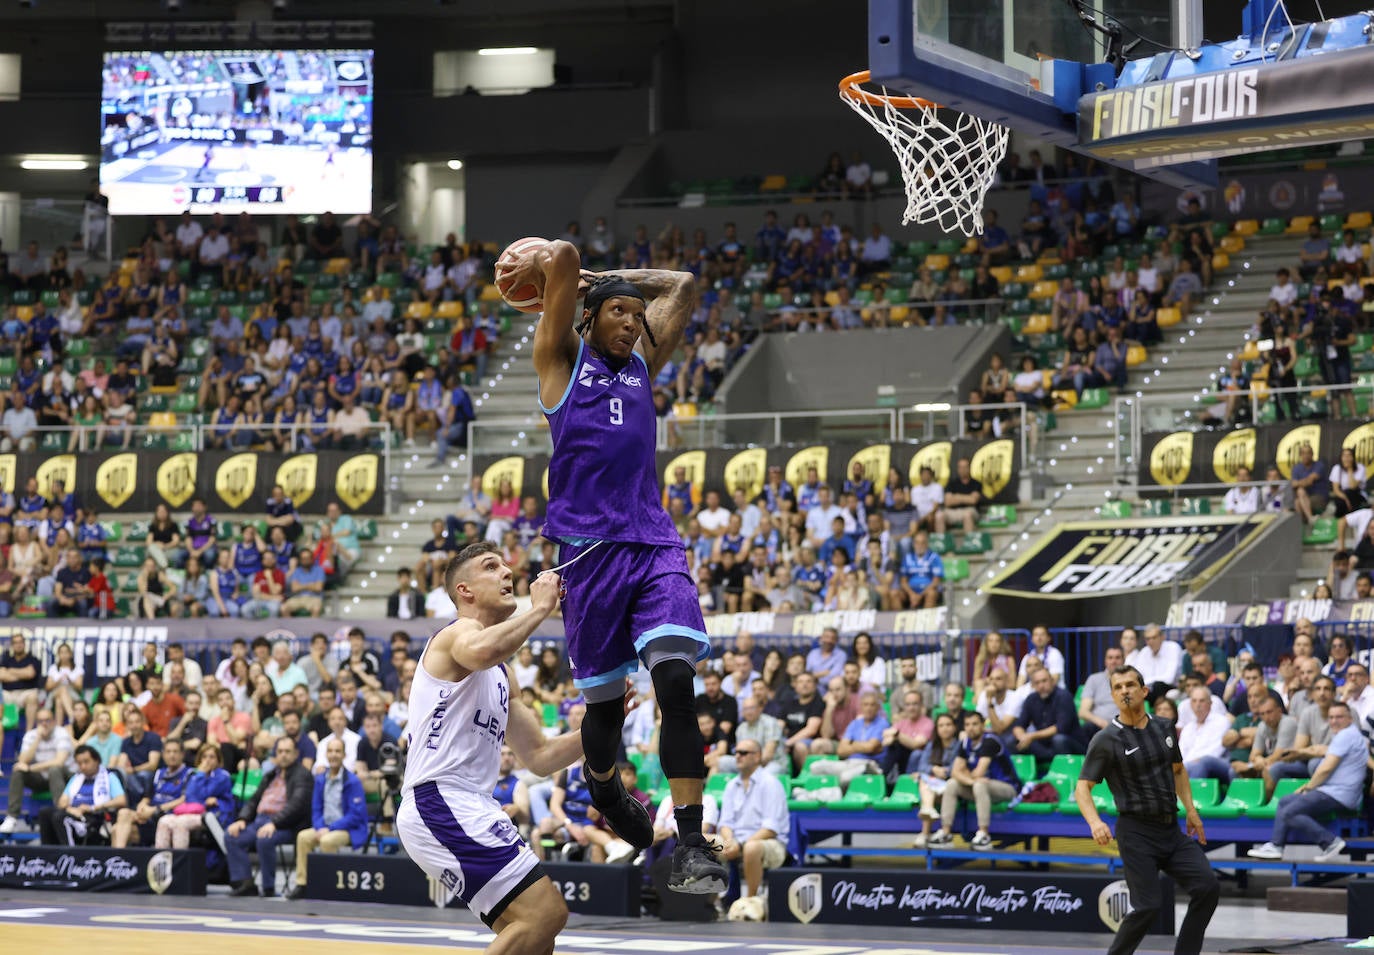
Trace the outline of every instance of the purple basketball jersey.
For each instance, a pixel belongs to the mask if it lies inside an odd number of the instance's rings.
[[[617,372],[600,355],[580,342],[569,385],[559,403],[551,409],[541,406],[549,422],[554,449],[549,468],[549,503],[544,535],[560,541],[585,539],[681,546],[681,539],[661,502],[657,478],[656,447],[656,417],[650,376],[644,358],[635,351],[633,359]]]

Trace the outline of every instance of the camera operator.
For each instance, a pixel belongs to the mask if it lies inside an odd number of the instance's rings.
[[[1323,380],[1326,384],[1334,386],[1348,386],[1352,380],[1352,361],[1350,348],[1355,342],[1354,324],[1342,288],[1337,287],[1321,291],[1320,299],[1309,308],[1308,326],[1311,332],[1306,332],[1311,353],[1317,356]],[[1344,409],[1347,417],[1354,418],[1356,413],[1353,392],[1347,388],[1330,392],[1333,418],[1340,419]]]
[[[1267,344],[1268,382],[1271,389],[1296,389],[1297,382],[1294,370],[1297,359],[1297,342],[1289,335],[1287,324],[1279,313],[1265,313],[1264,320],[1268,324],[1272,337],[1271,342],[1260,342],[1260,351],[1265,353]],[[1299,399],[1295,390],[1273,395],[1277,420],[1285,420],[1284,408],[1286,404],[1290,416],[1296,421],[1300,419]]]
[[[388,817],[394,814],[393,800],[387,799],[386,795],[399,793],[403,768],[400,763],[400,752],[396,739],[384,732],[381,716],[369,713],[363,720],[363,733],[358,745],[355,772],[363,784],[365,793],[380,797],[382,813]]]

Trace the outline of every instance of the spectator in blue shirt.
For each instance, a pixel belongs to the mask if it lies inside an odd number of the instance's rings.
[[[152,787],[137,804],[136,808],[122,808],[118,812],[111,840],[112,848],[124,848],[131,844],[152,847],[158,820],[185,801],[185,790],[191,775],[190,767],[184,763],[184,750],[180,739],[167,739],[163,744],[163,763],[154,773]]]
[[[345,847],[360,849],[366,839],[368,823],[366,797],[362,783],[355,774],[344,767],[344,745],[341,739],[330,738],[325,748],[326,770],[315,776],[312,800],[311,826],[301,830],[296,836],[296,884],[284,897],[289,900],[300,899],[305,893],[308,857],[311,852],[334,853]]]
[[[1300,461],[1292,466],[1290,483],[1294,492],[1294,510],[1302,517],[1306,524],[1310,524],[1327,509],[1331,486],[1327,476],[1327,466],[1314,456],[1313,447],[1305,442],[1300,449]]]
[[[833,554],[838,550],[842,550],[846,555],[846,563],[855,555],[856,546],[854,538],[845,532],[845,520],[841,517],[836,517],[831,521],[832,529],[831,536],[821,542],[818,552],[818,560],[821,565],[827,567],[831,565]]]
[[[677,500],[681,502],[683,516],[690,516],[696,507],[692,483],[688,477],[685,467],[678,466],[674,468],[673,481],[666,487],[665,507],[670,506],[672,500]]]
[[[902,556],[899,575],[900,591],[893,595],[896,605],[915,609],[936,607],[940,600],[944,570],[941,557],[929,548],[929,534],[923,530],[918,530],[913,536],[911,549]]]
[[[1010,235],[999,225],[996,211],[988,208],[984,213],[984,220],[985,226],[981,240],[981,250],[985,258],[985,262],[990,265],[1000,265],[1008,261],[1011,253]]]
[[[832,627],[825,627],[818,639],[818,646],[809,651],[806,658],[805,669],[816,677],[818,683],[828,684],[831,679],[843,676],[844,666],[848,659],[847,652],[838,646],[838,631]]]
[[[267,514],[267,522],[269,529],[273,527],[282,527],[287,539],[293,543],[298,539],[303,529],[291,499],[285,495],[283,487],[279,484],[273,486],[264,508]]]
[[[311,617],[320,617],[322,609],[322,597],[326,576],[324,571],[314,560],[313,553],[309,550],[301,550],[299,557],[299,563],[287,578],[288,599],[281,606],[282,616],[289,616],[300,610],[306,610]]]
[[[883,740],[885,733],[891,726],[882,711],[880,694],[873,690],[863,690],[860,696],[859,715],[847,725],[838,744],[837,755],[851,764],[853,768],[847,767],[839,773],[841,780],[846,784],[856,776],[877,770],[877,762],[885,748]]]
[[[790,830],[790,818],[785,790],[775,775],[759,771],[763,748],[757,740],[743,739],[734,750],[739,774],[729,781],[723,794],[718,832],[723,848],[720,857],[722,861],[743,864],[743,897],[758,896],[765,869],[781,867],[786,860],[786,845]]]
[[[78,772],[70,779],[54,805],[43,808],[39,815],[40,840],[45,845],[74,845],[86,835],[88,825],[96,824],[104,814],[124,808],[127,804],[127,797],[118,775],[110,772],[101,765],[99,754],[91,746],[81,745],[76,748],[74,757]]]
[[[1316,817],[1357,810],[1363,793],[1369,745],[1355,724],[1350,706],[1344,702],[1337,701],[1330,704],[1326,718],[1332,734],[1324,757],[1310,780],[1294,793],[1285,796],[1279,801],[1271,841],[1250,851],[1249,855],[1256,858],[1275,860],[1282,859],[1289,831],[1321,846],[1315,861],[1326,862],[1338,855],[1345,847],[1345,841],[1317,822]]]
[[[975,803],[977,831],[969,846],[975,850],[986,851],[994,848],[988,831],[992,803],[1009,801],[1017,792],[1019,781],[1003,744],[996,734],[986,732],[983,715],[973,711],[965,713],[964,722],[965,735],[960,744],[942,798],[941,812],[942,824],[940,829],[929,838],[928,844],[933,847],[946,846],[953,842],[952,830],[960,799],[971,800]]]
[[[468,446],[468,424],[476,418],[475,408],[468,392],[458,381],[457,377],[451,376],[448,381],[450,392],[448,401],[440,412],[442,421],[436,432],[437,450],[435,464],[442,465],[445,461],[450,445]]]

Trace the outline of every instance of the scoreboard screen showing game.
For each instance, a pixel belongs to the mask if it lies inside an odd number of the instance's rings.
[[[372,207],[373,50],[278,50],[268,51],[107,52],[103,66],[100,183],[113,215],[158,215],[242,211],[271,214],[368,213]]]

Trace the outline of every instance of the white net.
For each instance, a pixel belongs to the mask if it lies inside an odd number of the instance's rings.
[[[969,114],[945,111],[953,126],[942,120],[938,106],[900,108],[889,102],[885,88],[880,102],[873,102],[860,90],[841,87],[841,98],[887,140],[901,164],[907,202],[901,223],[937,223],[946,233],[961,232],[968,237],[983,233],[983,202],[1007,150],[1009,130],[1004,126]]]

